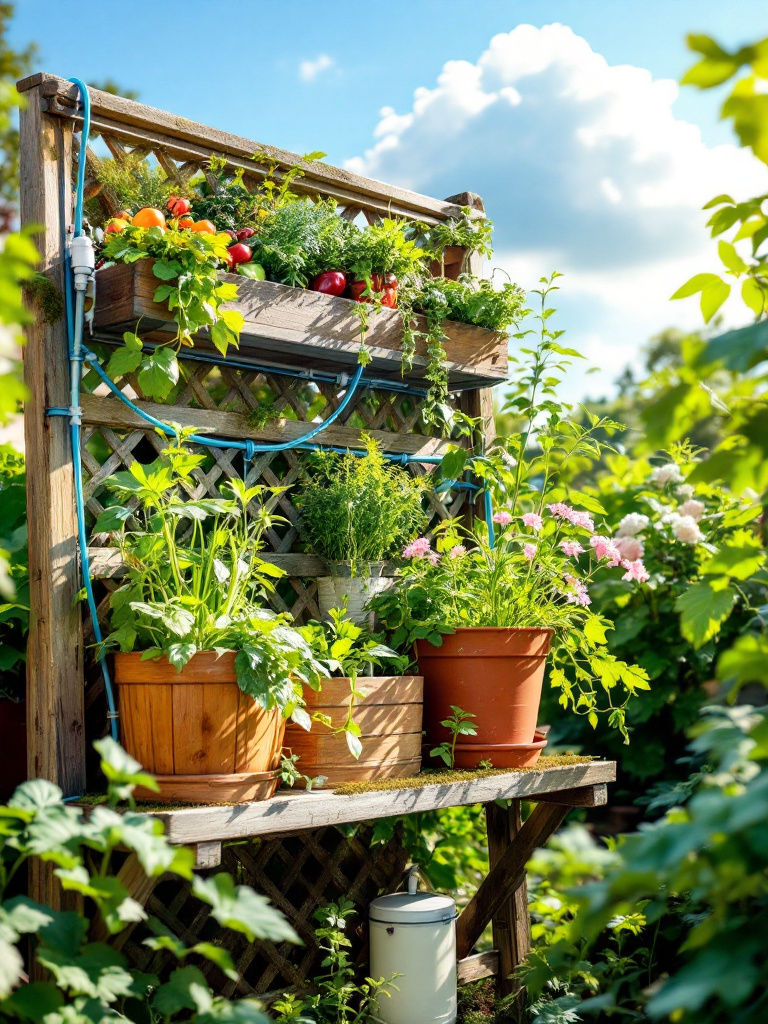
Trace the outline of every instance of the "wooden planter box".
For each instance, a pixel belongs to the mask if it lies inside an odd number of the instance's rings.
[[[360,324],[353,311],[354,301],[275,283],[253,281],[239,275],[222,274],[222,279],[239,285],[239,301],[227,305],[240,311],[245,319],[237,358],[250,357],[255,362],[336,372],[355,369],[360,345]],[[123,331],[135,329],[137,319],[142,318],[140,333],[145,340],[165,340],[176,327],[164,303],[154,303],[152,297],[160,282],[153,274],[149,260],[129,265],[115,265],[99,271],[96,276],[96,302],[93,325],[100,333],[122,335]],[[508,379],[508,340],[505,334],[468,325],[446,322],[449,380],[453,391],[492,386]],[[401,370],[402,327],[399,313],[385,309],[371,317],[366,343],[373,358],[368,372],[376,377],[422,384],[427,365],[426,348],[422,340],[418,342],[412,370],[403,377]],[[199,348],[210,350],[212,346],[205,334],[199,335]]]
[[[325,775],[329,787],[353,781],[393,777],[407,777],[418,773],[421,761],[423,679],[419,676],[365,677],[357,678],[357,689],[365,696],[356,700],[354,718],[361,730],[362,753],[357,761],[350,753],[343,732],[336,735],[320,723],[313,723],[310,733],[290,723],[286,727],[284,744],[299,756],[298,768],[307,776]],[[320,692],[304,689],[309,714],[322,713],[330,718],[334,728],[340,727],[345,720],[350,700],[350,679],[344,677],[323,680]]]

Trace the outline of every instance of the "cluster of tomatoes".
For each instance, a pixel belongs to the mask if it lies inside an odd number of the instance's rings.
[[[397,309],[398,281],[394,274],[372,274],[369,279],[349,280],[346,274],[340,271],[327,271],[315,277],[310,286],[311,290],[333,296],[347,296],[359,302],[372,302],[376,297],[382,306]]]
[[[168,226],[165,213],[157,208],[143,207],[133,215],[127,211],[121,211],[107,223],[105,230],[106,234],[121,233],[129,225],[145,228],[156,227],[165,232]],[[172,195],[165,206],[172,221],[171,226],[179,230],[185,229],[204,234],[218,234],[217,227],[207,219],[196,221],[190,216],[191,204],[188,199]],[[257,233],[253,228],[244,228],[237,232],[226,230],[220,233],[229,235],[232,240],[228,245],[224,261],[230,269],[235,270],[240,266],[251,263],[253,254],[251,249],[244,241]],[[263,273],[249,276],[263,277]]]

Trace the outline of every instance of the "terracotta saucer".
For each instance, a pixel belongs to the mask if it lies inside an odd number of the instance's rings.
[[[518,768],[529,767],[535,764],[547,742],[545,734],[536,730],[533,743],[525,744],[496,744],[492,745],[464,743],[457,743],[455,750],[455,767],[465,769],[477,768],[480,761],[490,761],[493,768]]]

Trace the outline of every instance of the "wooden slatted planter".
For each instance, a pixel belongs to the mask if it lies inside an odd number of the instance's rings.
[[[358,760],[349,751],[344,734],[335,734],[317,723],[309,733],[290,723],[286,728],[285,745],[300,757],[299,768],[306,776],[324,775],[330,787],[346,782],[377,778],[408,777],[419,772],[421,761],[423,678],[419,676],[392,676],[388,677],[359,677],[355,688],[365,696],[355,701],[354,719],[361,729],[362,752]],[[320,692],[306,691],[307,709],[311,714],[319,713],[330,718],[333,730],[343,726],[351,699],[349,678],[324,679]]]
[[[356,368],[360,343],[360,324],[354,312],[356,302],[271,282],[252,281],[239,275],[222,274],[222,279],[239,285],[239,299],[226,307],[239,310],[245,318],[237,358],[247,357],[273,365],[300,363],[303,368],[337,372]],[[114,265],[98,272],[93,329],[120,337],[125,330],[132,330],[140,317],[142,337],[148,340],[167,340],[169,332],[175,333],[177,327],[165,305],[152,300],[159,283],[148,260],[130,265]],[[506,334],[468,325],[445,322],[449,383],[454,390],[492,386],[507,379],[508,343]],[[428,363],[424,341],[418,340],[412,369],[403,376],[401,368],[402,324],[399,312],[383,309],[371,317],[365,342],[372,355],[370,374],[386,379],[401,380],[415,384],[423,382]],[[198,347],[212,349],[210,341],[201,334]],[[421,317],[418,330],[425,329]]]

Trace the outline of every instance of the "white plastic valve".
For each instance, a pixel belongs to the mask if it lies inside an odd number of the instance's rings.
[[[95,255],[91,239],[85,235],[81,235],[72,239],[70,250],[70,257],[72,269],[74,276],[74,286],[76,291],[85,291],[88,283],[94,272],[95,266]]]

